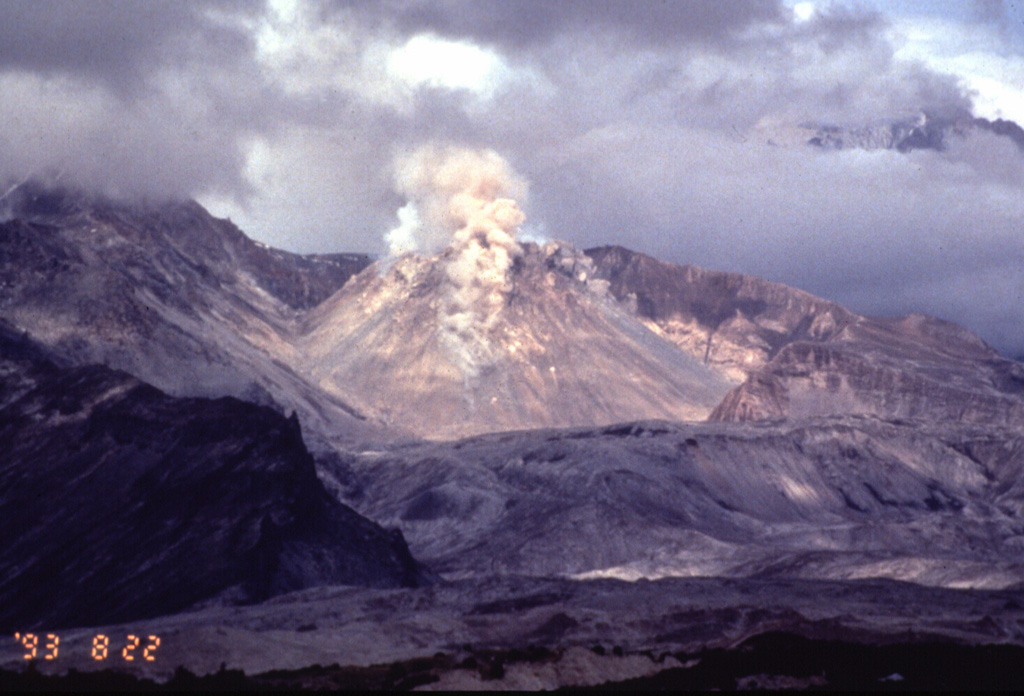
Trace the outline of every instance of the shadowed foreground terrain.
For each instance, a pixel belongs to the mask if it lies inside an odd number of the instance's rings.
[[[873,645],[837,640],[814,640],[791,632],[764,632],[731,648],[644,656],[652,665],[665,666],[650,676],[606,682],[589,688],[595,691],[678,690],[839,689],[864,691],[943,690],[1019,690],[1024,687],[1024,673],[1020,670],[1024,647],[1007,645],[967,646],[921,637],[904,643]],[[165,684],[113,671],[46,676],[33,669],[20,673],[0,670],[0,681],[4,689],[65,691],[298,690],[398,690],[469,687],[482,690],[530,687],[524,683],[505,684],[508,671],[540,671],[565,659],[566,651],[533,646],[525,650],[479,651],[461,659],[449,654],[368,667],[314,666],[296,670],[276,670],[247,676],[242,670],[223,670],[201,677],[181,668]],[[630,659],[619,649],[595,645],[589,649],[595,659],[613,663]]]
[[[0,627],[0,688],[129,689],[154,681],[180,688],[368,688],[751,687],[938,688],[1017,687],[1024,631],[1024,365],[1004,358],[967,330],[926,316],[872,319],[792,288],[741,275],[668,264],[616,246],[582,252],[560,243],[520,244],[487,293],[458,279],[466,247],[374,266],[358,255],[302,257],[263,247],[193,203],[135,204],[29,187],[0,228]],[[40,640],[33,663],[14,634]],[[153,660],[127,658],[137,638]],[[110,641],[109,655],[96,659],[98,635]]]
[[[59,632],[62,653],[57,661],[35,661],[38,672],[61,673],[114,670],[157,681],[186,678],[179,666],[194,674],[236,679],[222,670],[239,670],[254,680],[245,685],[370,688],[551,689],[563,686],[594,686],[634,679],[663,679],[688,688],[734,688],[737,679],[756,676],[764,685],[815,685],[823,671],[828,684],[848,687],[1015,684],[1009,665],[1024,655],[1024,590],[951,590],[890,581],[819,581],[693,578],[635,582],[504,577],[439,583],[419,588],[320,587],[280,596],[248,607],[210,607],[151,620]],[[160,635],[161,645],[153,662],[97,662],[89,657],[90,642],[95,635]],[[10,639],[0,649],[0,667],[8,671],[5,682],[27,668],[20,646]],[[877,682],[897,672],[905,682]],[[928,671],[929,659],[943,663]]]
[[[0,324],[0,440],[5,444],[0,466],[0,595],[0,630],[64,627],[164,615],[218,596],[238,602],[249,602],[316,584],[345,583],[385,586],[415,585],[423,572],[410,555],[400,532],[385,530],[334,500],[319,483],[296,418],[287,419],[272,410],[227,397],[218,400],[173,398],[123,373],[101,366],[61,367],[49,360],[44,349]]]

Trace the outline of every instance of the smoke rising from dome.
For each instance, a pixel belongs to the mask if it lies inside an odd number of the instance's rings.
[[[528,186],[494,150],[475,150],[451,146],[427,145],[396,160],[396,189],[409,200],[398,212],[400,224],[384,236],[392,256],[410,252],[422,255],[440,254],[444,269],[445,286],[439,310],[443,341],[467,379],[477,378],[482,366],[490,362],[490,341],[487,334],[492,329],[512,287],[509,275],[515,259],[523,253],[515,235],[526,218],[516,201],[525,199]]]
[[[508,163],[492,149],[476,150],[452,146],[426,145],[395,159],[395,189],[409,201],[398,212],[400,225],[385,235],[391,254],[396,255],[411,251],[422,254],[434,254],[448,246],[458,237],[464,240],[480,232],[490,236],[489,242],[506,246],[514,241],[516,230],[525,218],[518,209],[517,201],[525,200],[528,188],[525,181],[515,174]]]

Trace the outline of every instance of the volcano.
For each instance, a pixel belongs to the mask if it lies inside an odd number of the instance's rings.
[[[447,297],[452,291],[445,269],[455,252],[450,250],[433,257],[409,255],[387,267],[371,266],[304,318],[304,332],[299,341],[300,369],[323,389],[388,424],[431,439],[458,437],[490,431],[589,424],[605,425],[636,417],[702,421],[734,384],[640,323],[608,293],[608,283],[596,277],[593,261],[569,245],[526,243],[508,272],[509,289],[497,304],[486,306],[486,314],[469,312],[469,328],[454,326]]]
[[[223,662],[260,670],[338,663],[378,665],[469,645],[622,645],[626,652],[697,649],[769,628],[855,632],[858,640],[888,642],[913,630],[965,641],[1022,641],[1024,586],[1021,471],[1024,369],[963,328],[926,316],[873,319],[793,288],[744,275],[670,264],[621,247],[589,249],[516,240],[522,216],[499,188],[459,172],[412,195],[408,221],[434,216],[447,237],[376,261],[354,254],[303,257],[262,246],[193,203],[128,202],[28,186],[0,229],[0,393],[0,434],[12,443],[0,469],[0,507],[11,521],[0,549],[0,582],[17,601],[0,618],[10,629],[146,620],[130,630],[164,636],[175,657],[153,674],[184,664],[209,672]],[[75,669],[89,669],[89,632],[66,636]],[[280,651],[281,640],[296,638],[313,652]],[[392,241],[419,243],[411,227]],[[197,634],[214,642],[195,649]]]

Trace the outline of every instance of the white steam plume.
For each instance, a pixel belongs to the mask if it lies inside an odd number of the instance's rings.
[[[527,185],[496,152],[452,147],[426,146],[397,161],[396,186],[409,202],[398,211],[400,225],[385,236],[393,255],[410,252],[426,255],[441,253],[445,277],[439,316],[443,342],[453,351],[466,378],[475,378],[491,356],[488,333],[495,323],[512,287],[509,271],[522,250],[516,239],[517,231],[526,218],[516,201],[525,199]]]
[[[400,225],[385,236],[391,253],[396,255],[411,251],[421,254],[434,254],[451,245],[460,231],[470,235],[474,226],[502,232],[514,242],[515,230],[523,220],[522,216],[510,225],[508,220],[498,216],[488,220],[487,205],[504,200],[516,208],[515,200],[525,200],[527,184],[516,175],[506,161],[493,150],[477,150],[448,146],[428,145],[398,158],[396,162],[396,188],[409,202],[398,211]]]

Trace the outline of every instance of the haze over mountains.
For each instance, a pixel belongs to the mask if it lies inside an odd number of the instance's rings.
[[[1011,120],[974,117],[967,111],[954,111],[950,113],[930,114],[923,112],[913,117],[870,126],[844,127],[830,124],[806,123],[795,126],[789,125],[779,128],[760,128],[759,133],[772,145],[808,145],[826,150],[860,149],[865,150],[894,150],[904,153],[920,150],[942,151],[979,134],[991,134],[1015,144],[1017,148],[1024,150],[1024,131],[1019,124]]]

